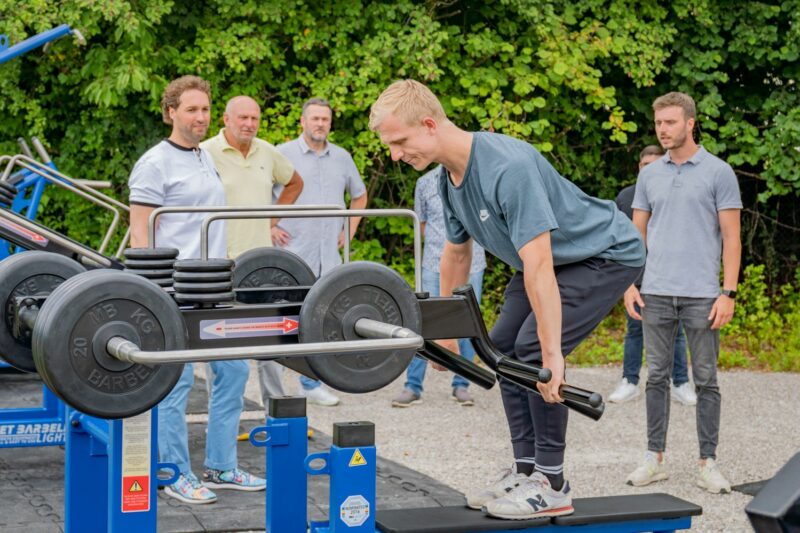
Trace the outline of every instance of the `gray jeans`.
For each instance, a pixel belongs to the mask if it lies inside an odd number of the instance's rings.
[[[716,298],[695,298],[664,296],[644,294],[643,327],[648,373],[646,396],[648,450],[655,452],[665,451],[670,412],[670,396],[669,387],[673,364],[673,348],[679,325],[682,320],[691,355],[692,371],[697,396],[696,423],[701,459],[715,458],[719,434],[721,398],[717,380],[717,362],[720,344],[719,330],[710,329],[711,321],[707,319]]]
[[[282,376],[284,367],[275,361],[268,361],[258,360],[257,364],[260,388],[263,404],[266,410],[268,406],[269,397],[275,397],[286,396],[282,384]]]

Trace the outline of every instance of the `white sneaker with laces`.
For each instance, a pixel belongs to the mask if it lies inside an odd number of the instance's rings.
[[[720,472],[714,459],[709,458],[705,460],[705,464],[700,466],[699,473],[697,480],[697,485],[707,491],[715,494],[732,492],[730,484],[724,476]]]
[[[334,406],[341,402],[339,398],[322,386],[320,386],[313,389],[305,389],[301,387],[300,395],[306,397],[308,403],[324,406]]]
[[[656,453],[651,451],[646,451],[644,462],[627,477],[626,484],[639,487],[648,485],[656,481],[665,480],[669,477],[666,471],[664,458],[660,463]]]
[[[609,401],[613,403],[624,403],[635,399],[640,396],[641,391],[638,385],[634,385],[625,378],[623,378],[613,392],[608,397]]]
[[[671,398],[679,402],[684,405],[693,406],[697,404],[697,397],[693,387],[690,382],[688,382],[678,386],[671,385]]]
[[[528,479],[528,475],[517,473],[515,464],[510,468],[504,469],[491,481],[489,486],[483,489],[471,493],[466,496],[468,508],[479,510],[490,501],[504,496],[519,485],[521,481]]]
[[[561,491],[553,490],[547,477],[539,472],[534,472],[531,476],[521,482],[519,486],[503,497],[487,502],[484,508],[488,515],[498,518],[514,520],[532,519],[539,517],[560,516],[574,513],[572,504],[569,483],[565,481]]]

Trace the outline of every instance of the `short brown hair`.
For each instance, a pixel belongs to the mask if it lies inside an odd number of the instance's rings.
[[[331,105],[328,100],[322,98],[318,98],[314,97],[316,98],[311,98],[306,101],[303,105],[301,114],[305,115],[306,109],[312,105],[314,105],[323,107],[327,107],[331,111],[331,115],[333,115],[333,110]]]
[[[383,91],[371,108],[369,122],[369,128],[375,132],[387,115],[391,114],[395,115],[411,126],[418,124],[422,119],[428,116],[441,121],[447,120],[447,116],[439,100],[427,86],[415,80],[407,79],[394,82]]]
[[[177,109],[180,103],[180,98],[182,94],[188,90],[197,90],[206,93],[210,102],[211,96],[210,83],[199,76],[185,75],[170,82],[165,89],[162,96],[161,103],[162,117],[165,124],[172,125],[172,121],[169,116],[169,108]]]
[[[662,156],[666,153],[661,146],[657,145],[648,145],[641,151],[639,157],[639,162],[647,156],[653,155],[658,156]]]
[[[690,119],[688,118],[696,119],[696,106],[692,97],[687,94],[679,92],[671,92],[657,98],[653,103],[653,110],[657,111],[667,107],[677,106],[683,109],[685,118]]]

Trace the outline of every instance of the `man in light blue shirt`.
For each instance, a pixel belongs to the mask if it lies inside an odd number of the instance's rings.
[[[414,208],[420,220],[424,243],[422,259],[422,290],[433,296],[440,295],[439,268],[441,256],[446,240],[442,202],[439,196],[438,183],[439,168],[427,173],[416,181]],[[416,355],[407,369],[407,380],[403,389],[392,401],[392,407],[408,407],[422,402],[423,383],[427,365],[426,360]],[[481,299],[483,279],[486,262],[484,249],[476,243],[473,247],[469,279],[479,303]],[[452,380],[452,399],[462,406],[474,406],[474,400],[468,390],[469,382],[455,373]],[[474,357],[475,353],[471,343],[467,338],[458,341],[461,356],[471,361]]]
[[[300,137],[277,147],[282,154],[287,157],[304,181],[303,190],[294,205],[331,204],[345,206],[345,194],[350,195],[350,209],[365,209],[367,202],[366,188],[351,156],[347,151],[327,140],[332,124],[332,108],[326,100],[314,97],[304,104],[301,119],[302,133]],[[301,257],[318,277],[323,275],[333,267],[342,263],[339,251],[344,242],[343,218],[284,218],[272,230],[272,239],[274,244],[285,248]],[[331,406],[338,403],[339,399],[318,382],[301,375],[302,393],[312,403]],[[348,238],[352,240],[361,217],[352,217]],[[276,187],[272,192],[276,199],[280,194],[283,187]]]

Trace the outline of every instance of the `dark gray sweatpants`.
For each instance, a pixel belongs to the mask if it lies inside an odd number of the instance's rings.
[[[558,266],[555,270],[562,304],[562,353],[566,356],[584,339],[588,336],[609,312],[640,273],[642,267],[629,267],[606,259],[591,258],[581,262]],[[560,404],[548,404],[539,395],[501,379],[500,386],[515,458],[535,458],[536,469],[546,474],[562,473],[568,415],[568,409]],[[490,335],[492,341],[500,351],[509,356],[525,362],[540,362],[542,358],[535,317],[525,290],[522,272],[516,272],[505,290],[505,299],[498,319]]]

